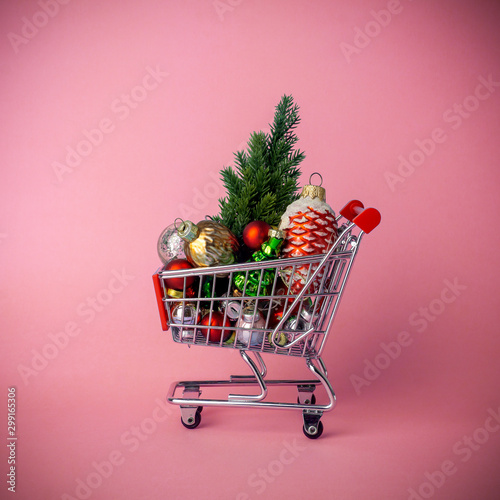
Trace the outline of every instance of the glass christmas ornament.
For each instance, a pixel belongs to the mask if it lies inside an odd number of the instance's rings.
[[[220,301],[220,309],[223,314],[225,310],[227,316],[230,320],[235,321],[239,319],[242,306],[241,300],[236,300],[238,299],[232,300],[228,299],[226,300]],[[224,294],[222,297],[226,299],[228,294]]]
[[[201,315],[200,313],[196,314],[196,304],[189,302],[177,302],[172,304],[170,309],[171,321],[176,324],[185,325],[195,325],[199,322]],[[184,327],[172,327],[174,334],[179,335],[180,330],[182,329],[182,339],[193,340],[195,333],[195,328],[188,328]]]
[[[242,239],[245,245],[249,248],[253,250],[258,250],[261,246],[268,238],[268,233],[271,228],[269,224],[263,221],[253,221],[248,224],[243,231]]]
[[[174,224],[172,224],[163,230],[159,237],[157,244],[157,249],[159,257],[163,264],[167,264],[171,260],[179,258],[185,258],[184,247],[184,240],[180,237]]]
[[[232,326],[228,317],[224,321],[224,314],[217,311],[213,311],[206,314],[201,320],[200,325],[205,326],[228,327]],[[223,341],[227,341],[232,335],[232,331],[221,328],[204,328],[199,330],[206,339],[207,337],[210,342],[220,342],[221,338],[223,338]]]
[[[228,228],[216,222],[209,220],[203,220],[196,224],[189,221],[184,221],[178,226],[177,230],[179,235],[184,241],[184,251],[188,260],[194,265],[200,267],[208,267],[220,265],[228,265],[235,262],[235,254],[239,247],[238,241]]]
[[[282,256],[286,258],[308,256],[316,254],[326,253],[337,238],[338,230],[334,211],[326,202],[326,190],[320,186],[308,184],[303,189],[299,199],[289,205],[281,220],[279,228],[285,232],[286,236],[281,251]],[[283,269],[282,277],[286,284],[290,286],[294,293],[299,293],[305,284],[309,272],[309,276],[313,273],[317,266],[313,265],[305,265],[296,267],[294,274],[292,267]],[[315,292],[324,273],[320,272],[314,282],[311,292]]]
[[[252,307],[248,307],[243,310],[242,316],[237,323],[236,336],[237,340],[248,346],[260,348],[264,338],[264,332],[258,329],[265,328],[265,319],[260,314],[258,310],[256,310]]]
[[[187,276],[183,277],[172,277],[164,279],[165,284],[168,288],[183,291],[187,289],[193,285],[195,281],[195,276]],[[174,271],[188,269],[192,269],[193,267],[191,263],[186,259],[174,259],[167,263],[165,267],[164,266],[165,271]]]

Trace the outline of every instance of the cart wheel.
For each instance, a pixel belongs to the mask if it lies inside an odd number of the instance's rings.
[[[198,406],[196,412],[199,414],[201,414],[203,410],[203,406]]]
[[[314,404],[316,403],[316,399],[315,394],[312,394],[312,395],[309,402],[304,403],[307,404],[315,405]],[[297,403],[300,404],[300,397],[297,397]]]
[[[319,421],[317,427],[312,426],[306,427],[306,425],[303,426],[303,431],[306,437],[310,438],[311,439],[315,439],[319,438],[322,434],[323,432],[323,425],[321,421]]]
[[[192,420],[192,422],[190,422],[186,423],[181,416],[181,421],[184,426],[185,427],[189,429],[193,429],[197,427],[200,423],[201,421],[201,417],[200,413],[197,408],[197,410],[194,416],[195,417],[191,417],[187,420]],[[198,407],[201,408],[203,407]]]

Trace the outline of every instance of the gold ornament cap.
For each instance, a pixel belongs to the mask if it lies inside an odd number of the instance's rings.
[[[268,236],[271,238],[273,237],[281,240],[285,238],[285,233],[284,231],[279,229],[276,227],[271,227],[268,232]]]
[[[177,227],[177,231],[180,237],[186,241],[190,242],[197,238],[199,231],[197,226],[191,221],[187,220],[188,221],[181,221],[181,224]]]
[[[168,288],[166,292],[168,296],[174,298],[179,298],[177,299],[183,298],[183,293],[184,292],[173,289]]]
[[[318,198],[320,201],[325,202],[326,200],[326,192],[325,188],[321,187],[323,179],[319,173],[315,172],[310,176],[309,180],[309,184],[304,186],[301,193],[300,198],[304,198],[308,197],[312,199]],[[311,184],[311,180],[314,175],[319,175],[321,181],[319,185],[315,185]]]

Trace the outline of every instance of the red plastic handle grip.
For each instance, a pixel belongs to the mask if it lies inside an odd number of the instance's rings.
[[[376,208],[364,208],[363,203],[358,200],[351,200],[339,213],[348,220],[354,223],[366,233],[370,233],[374,228],[378,226],[381,220],[381,214]]]
[[[162,329],[164,331],[168,331],[169,328],[167,320],[166,312],[163,301],[163,294],[162,287],[158,273],[153,274],[153,279],[155,291],[159,312]]]

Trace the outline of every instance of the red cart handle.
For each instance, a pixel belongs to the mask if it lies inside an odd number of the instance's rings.
[[[358,226],[362,230],[366,233],[370,233],[374,228],[378,226],[381,220],[380,212],[374,208],[366,208],[365,210],[363,203],[357,200],[351,200],[340,212],[341,215]]]
[[[167,319],[166,312],[163,300],[163,296],[162,287],[159,276],[158,272],[153,275],[153,279],[155,291],[155,295],[156,295],[159,312],[162,329],[164,331],[168,331],[169,328]]]

